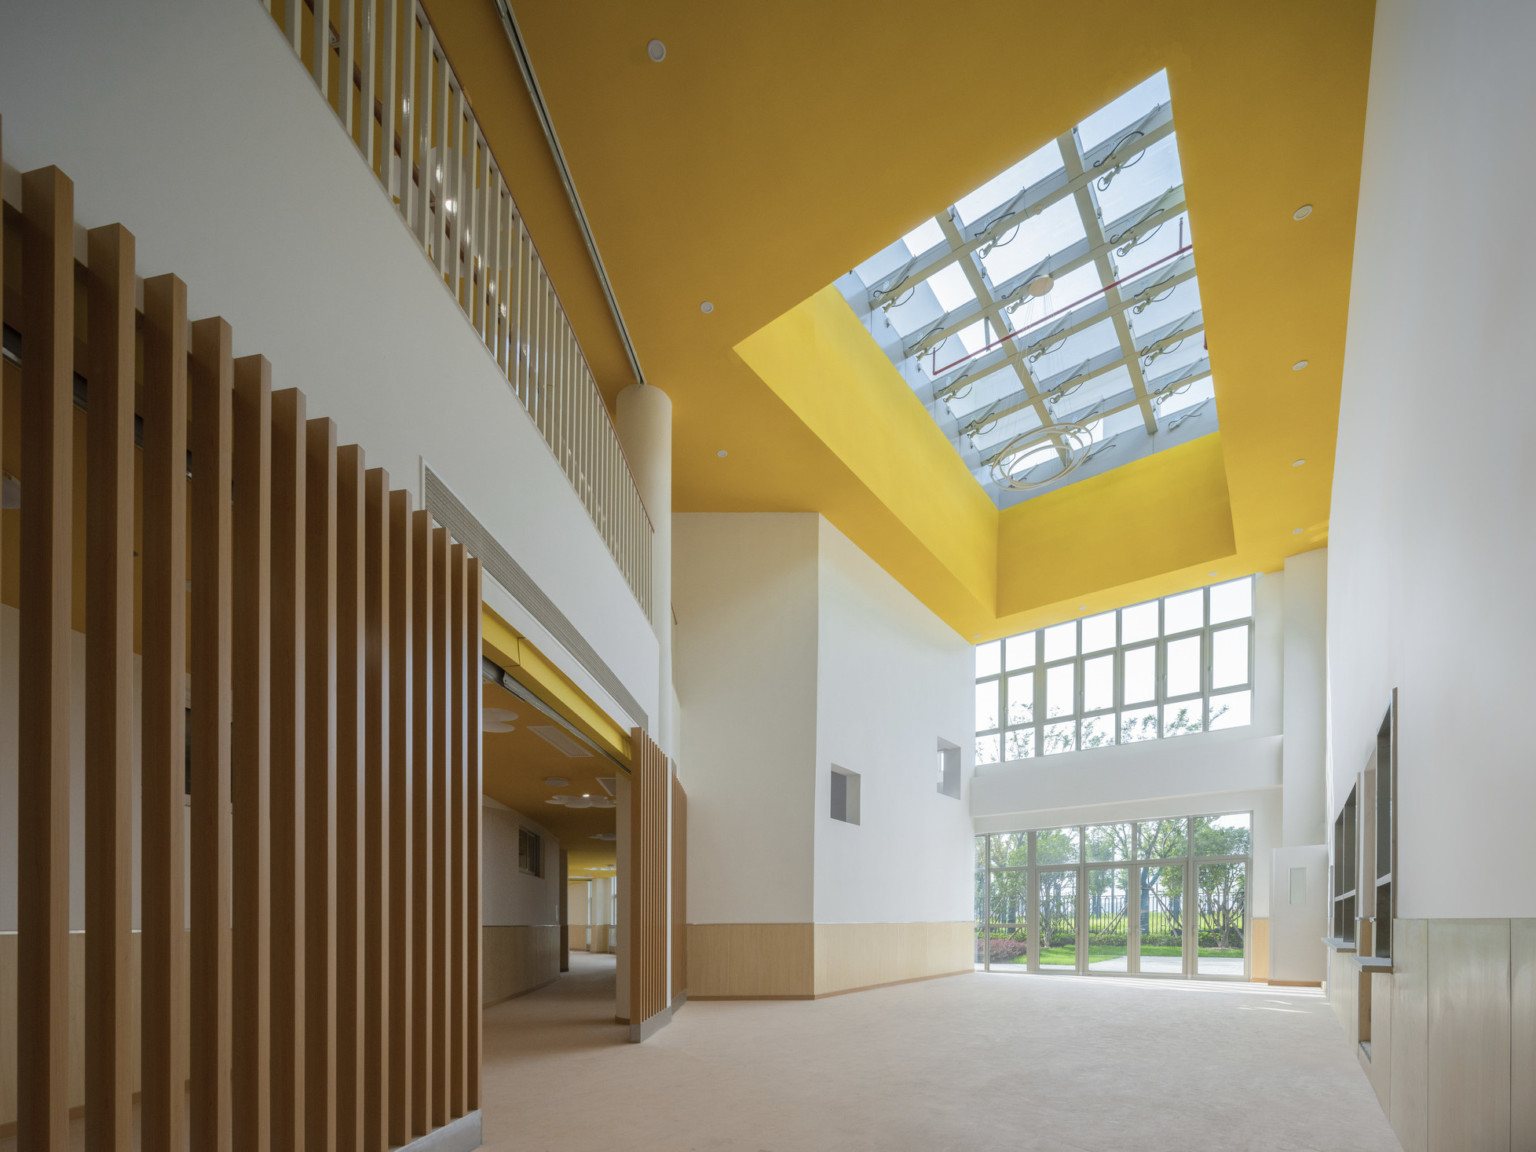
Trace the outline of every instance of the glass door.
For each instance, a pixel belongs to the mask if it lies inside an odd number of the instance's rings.
[[[1199,975],[1212,976],[1242,977],[1246,975],[1245,943],[1246,933],[1246,904],[1248,863],[1244,861],[1199,864],[1197,897],[1199,914],[1198,938],[1196,944],[1196,970]]]
[[[1130,969],[1129,900],[1130,869],[1123,867],[1089,867],[1087,871],[1087,881],[1084,895],[1087,945],[1087,967],[1089,971],[1127,973]]]
[[[1078,971],[1080,959],[1078,913],[1078,869],[1039,869],[1038,896],[1038,964],[1041,971]]]
[[[1185,972],[1184,945],[1185,867],[1181,864],[1143,865],[1139,870],[1139,903],[1137,940],[1139,956],[1138,971],[1143,974],[1183,976]]]

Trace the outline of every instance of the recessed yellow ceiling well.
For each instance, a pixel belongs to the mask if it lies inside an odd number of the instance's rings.
[[[844,4],[790,0],[756,5],[515,0],[514,7],[578,189],[648,380],[673,398],[675,511],[819,511],[967,639],[992,636],[1226,576],[1278,568],[1287,555],[1326,543],[1374,7],[1370,0],[1304,0],[1283,5],[1233,5],[1222,0],[1044,5],[1007,2]],[[837,277],[1161,68],[1168,71],[1222,430],[998,512],[836,293],[826,289]],[[427,6],[610,399],[631,380],[491,0],[429,0]],[[662,64],[646,57],[651,38],[668,45]]]

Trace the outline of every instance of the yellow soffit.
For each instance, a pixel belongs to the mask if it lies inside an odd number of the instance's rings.
[[[630,735],[531,643],[488,606],[482,606],[482,646],[485,655],[551,707],[627,770],[632,764]]]
[[[1288,556],[1326,543],[1375,3],[1371,0],[1296,0],[1279,6],[1203,0],[1024,6],[1005,0],[957,0],[938,18],[927,0],[893,0],[880,9],[790,0],[770,4],[517,0],[517,16],[586,213],[648,377],[674,401],[674,511],[818,511],[967,640],[1004,634],[1016,621],[1174,591],[1213,579],[1278,568]],[[1222,430],[1207,443],[1162,452],[999,513],[959,463],[899,377],[825,285],[1160,69],[1168,72]],[[543,156],[509,50],[486,5],[427,0],[443,44],[498,156],[526,159],[503,167],[610,399],[624,383],[586,254],[560,212],[563,189]],[[1061,67],[1020,105],[1002,78],[1018,67],[1009,34],[1047,45]],[[661,64],[644,52],[652,37],[668,45]],[[1065,540],[1067,555],[1050,556],[1041,541]]]

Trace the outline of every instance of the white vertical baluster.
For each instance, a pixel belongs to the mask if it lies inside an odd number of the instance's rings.
[[[354,126],[354,4],[355,0],[333,0],[337,5],[337,18],[339,30],[338,101],[338,113],[349,136],[353,136]]]
[[[314,78],[323,99],[329,101],[329,73],[330,37],[329,0],[312,0],[313,5],[312,44],[313,59],[312,66]]]
[[[381,181],[387,192],[392,192],[391,184],[381,170],[383,166],[375,159],[377,131],[375,97],[378,84],[378,67],[379,43],[377,20],[378,0],[362,0],[361,40],[360,44],[361,66],[361,83],[359,112],[361,119],[360,147],[371,169],[380,173]]]
[[[448,234],[450,226],[445,208],[452,171],[449,148],[450,114],[449,71],[445,57],[438,54],[438,43],[433,33],[433,65],[436,75],[434,98],[434,110],[436,145],[433,151],[433,186],[437,210],[433,241],[440,275],[446,275],[449,269],[448,260],[449,255]]]
[[[417,118],[416,177],[416,231],[421,247],[431,255],[442,247],[433,239],[431,228],[435,206],[433,200],[438,191],[435,174],[436,158],[432,147],[434,107],[434,37],[420,10],[419,0],[412,0],[413,12],[417,21],[419,84]]]
[[[302,61],[302,20],[304,9],[303,0],[286,0],[285,9],[285,29],[287,38],[292,48]]]

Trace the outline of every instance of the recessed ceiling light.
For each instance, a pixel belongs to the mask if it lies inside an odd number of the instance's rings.
[[[1300,371],[1308,367],[1309,361],[1305,359],[1302,359],[1295,362],[1292,366],[1292,371]]]
[[[1086,605],[1082,605],[1079,610],[1082,611],[1086,611],[1087,607]]]
[[[1293,461],[1292,467],[1298,467],[1303,466],[1306,462],[1305,458],[1301,458]]]
[[[713,312],[714,306],[712,302],[708,301],[705,301],[700,304],[700,311],[705,314],[709,314]]]
[[[1027,290],[1030,295],[1036,297],[1044,296],[1052,290],[1055,283],[1054,278],[1051,274],[1047,273],[1036,277],[1028,283]]]
[[[717,456],[721,458],[726,458],[728,455],[728,450],[721,449],[717,451]]]
[[[543,782],[546,786],[558,788],[569,786],[569,780],[564,777],[554,776],[544,777]]]
[[[1313,209],[1311,204],[1303,204],[1294,211],[1293,216],[1293,220],[1300,221],[1305,219],[1312,213]]]
[[[1303,531],[1303,529],[1298,527],[1298,528],[1292,530],[1293,534],[1301,534]]]
[[[1208,573],[1208,575],[1213,577],[1218,575],[1218,571],[1214,570]]]
[[[660,39],[651,39],[647,45],[647,54],[650,60],[658,63],[664,60],[666,55],[666,46]]]

